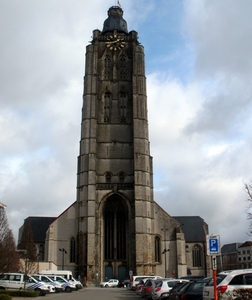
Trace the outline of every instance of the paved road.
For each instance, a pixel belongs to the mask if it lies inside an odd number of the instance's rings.
[[[83,300],[100,300],[98,299],[105,300],[139,300],[140,298],[136,296],[135,292],[129,290],[125,288],[112,288],[88,287],[83,289],[69,293],[54,293],[43,297],[41,296],[36,298],[32,298],[28,297],[22,298],[13,297],[12,300],[30,300],[34,299],[39,300]]]

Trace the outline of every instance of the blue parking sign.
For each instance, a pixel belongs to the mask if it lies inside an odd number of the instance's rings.
[[[207,238],[207,254],[210,255],[214,255],[219,254],[220,250],[220,240],[219,235],[208,235]]]

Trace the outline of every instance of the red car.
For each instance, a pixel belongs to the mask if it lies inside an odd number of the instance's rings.
[[[146,297],[148,299],[152,299],[152,292],[158,283],[162,281],[162,279],[158,279],[152,280],[154,279],[148,279],[145,283],[143,287],[142,286],[141,297]]]

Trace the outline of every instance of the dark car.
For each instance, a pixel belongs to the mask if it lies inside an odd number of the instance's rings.
[[[204,287],[207,283],[207,281],[202,280],[198,280],[196,281],[191,281],[182,285],[178,288],[173,289],[170,291],[169,300],[179,300],[183,299],[192,300],[202,300],[203,298],[203,289]]]
[[[166,300],[171,299],[169,298],[171,293],[175,294],[177,291],[178,290],[183,286],[188,283],[188,281],[186,282],[179,283],[168,292],[166,292],[162,294],[161,295],[160,300]]]
[[[130,280],[124,279],[123,280],[119,280],[118,286],[116,286],[120,288],[123,287],[128,287],[130,284]]]
[[[152,292],[153,290],[156,286],[162,279],[158,279],[152,280],[154,279],[148,279],[145,283],[143,287],[142,286],[141,297],[146,297],[147,299],[151,299],[152,297]]]
[[[180,279],[184,279],[192,281],[198,280],[202,280],[206,277],[202,276],[198,276],[190,275],[186,275],[188,276],[184,276],[180,277]]]

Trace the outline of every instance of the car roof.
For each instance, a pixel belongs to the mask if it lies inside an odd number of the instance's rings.
[[[234,270],[226,270],[218,273],[218,274],[223,275],[227,275],[231,273],[234,274],[238,274],[243,273],[252,272],[252,269],[238,269]]]

